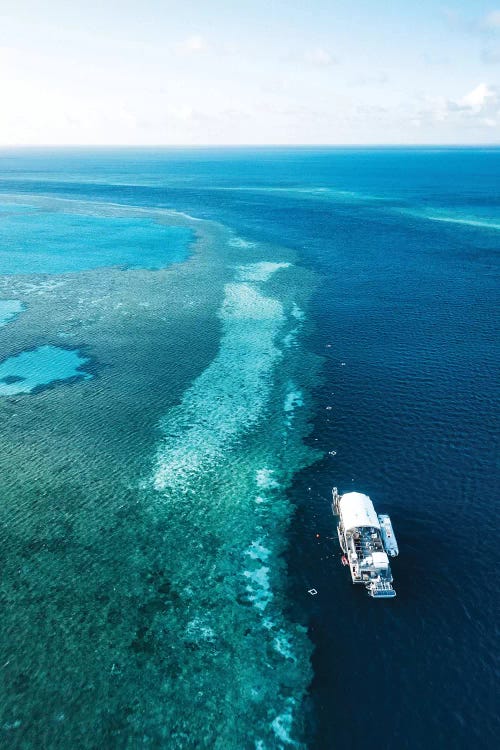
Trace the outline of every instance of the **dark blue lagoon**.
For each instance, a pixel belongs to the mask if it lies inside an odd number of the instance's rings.
[[[0,642],[4,679],[0,703],[2,742],[8,748],[73,747],[240,748],[388,749],[496,747],[499,727],[495,697],[499,670],[496,625],[498,435],[497,348],[500,150],[494,149],[269,149],[11,150],[0,153],[2,217],[0,296],[23,306],[1,314],[23,313],[0,329],[0,360],[11,365],[18,353],[60,348],[99,363],[99,378],[71,378],[71,387],[47,388],[1,400],[0,471],[4,627]],[[342,565],[330,506],[332,486],[369,493],[378,512],[391,514],[401,554],[392,564],[397,598],[375,602],[351,583]]]

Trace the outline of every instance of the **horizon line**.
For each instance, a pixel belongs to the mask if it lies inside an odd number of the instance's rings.
[[[104,148],[117,149],[212,149],[265,148],[297,149],[326,148],[378,148],[382,149],[401,148],[500,148],[500,141],[488,143],[396,143],[320,143],[316,144],[310,143],[287,144],[283,143],[260,143],[216,144],[212,143],[200,144],[185,144],[167,143],[147,144],[143,143],[137,144],[132,143],[120,144],[96,143],[76,143],[60,144],[44,143],[38,144],[34,143],[26,144],[0,144],[0,150],[17,149],[32,149],[36,148],[47,149],[93,148],[100,149]]]
[[[99,150],[107,149],[114,150],[194,150],[204,150],[271,149],[291,150],[320,149],[343,149],[347,150],[364,149],[369,150],[412,149],[416,150],[431,149],[500,149],[500,141],[496,143],[295,143],[291,144],[283,143],[202,143],[198,144],[188,143],[156,143],[152,144],[142,143],[64,143],[60,144],[52,143],[20,143],[0,144],[0,151],[29,150],[39,149],[44,150],[68,150],[72,149]]]

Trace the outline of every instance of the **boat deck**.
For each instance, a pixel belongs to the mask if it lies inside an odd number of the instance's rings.
[[[383,544],[377,529],[361,529],[351,535],[348,535],[348,540],[352,542],[353,547],[359,559],[362,559],[368,556],[373,552],[383,552],[384,550]]]

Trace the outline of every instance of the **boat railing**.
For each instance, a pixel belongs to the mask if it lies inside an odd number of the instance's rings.
[[[396,592],[388,581],[378,580],[378,581],[370,583],[367,587],[369,595],[374,598],[393,598],[396,596]]]

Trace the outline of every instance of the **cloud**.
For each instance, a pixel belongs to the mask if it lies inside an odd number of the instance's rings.
[[[178,46],[179,51],[186,54],[195,54],[207,50],[207,45],[206,41],[202,35],[198,34],[194,34],[189,36],[181,42]]]
[[[195,113],[192,107],[186,105],[174,106],[169,107],[167,115],[177,120],[185,121],[189,121],[193,119]]]
[[[353,80],[353,85],[374,87],[379,86],[385,86],[389,81],[389,77],[387,73],[383,71],[379,72],[376,72],[359,76]]]
[[[498,103],[498,92],[494,89],[484,83],[481,83],[471,91],[456,102],[456,106],[462,110],[469,111],[474,114],[478,114],[487,108],[492,101]]]
[[[429,100],[426,105],[418,112],[416,119],[420,121],[443,122],[447,121],[457,126],[462,125],[474,125],[490,127],[495,127],[500,124],[500,90],[483,82],[458,99],[444,98]]]
[[[481,24],[482,28],[495,31],[500,31],[500,10],[494,10],[489,13],[483,17]]]
[[[316,47],[312,49],[307,51],[304,56],[304,60],[309,63],[316,66],[321,67],[326,67],[338,63],[338,60],[329,52],[322,47]]]
[[[442,11],[447,24],[450,28],[456,31],[468,34],[485,37],[490,37],[500,32],[500,10],[493,10],[482,16],[471,16],[452,10],[446,9]]]
[[[483,50],[481,54],[481,58],[484,63],[489,64],[495,64],[500,63],[500,48],[491,48],[491,47]]]

